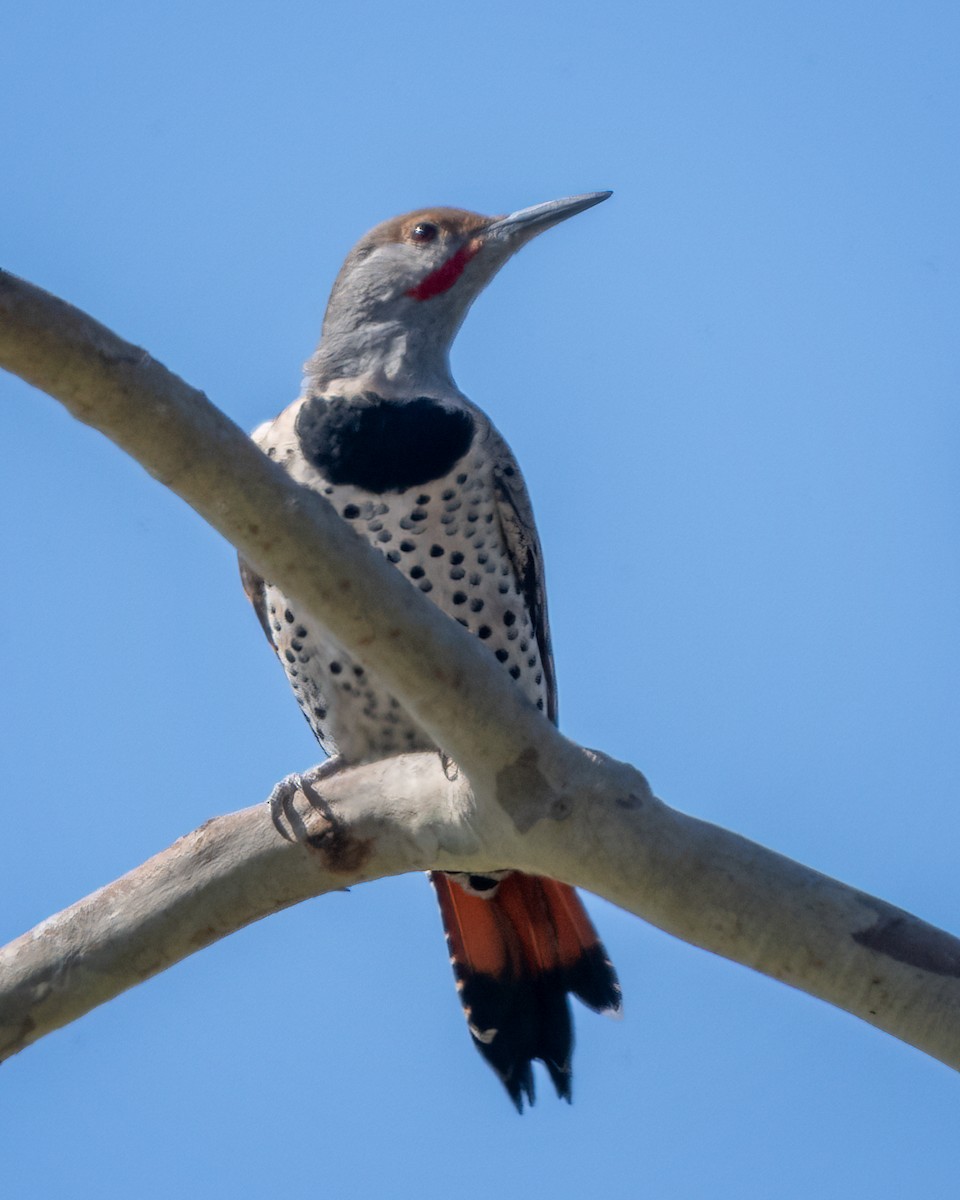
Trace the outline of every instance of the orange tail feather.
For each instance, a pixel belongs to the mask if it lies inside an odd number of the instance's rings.
[[[434,873],[431,877],[437,893],[460,998],[477,1047],[497,1073],[520,1112],[525,1098],[534,1102],[532,1060],[544,1061],[560,1098],[571,1099],[572,1026],[567,995],[573,994],[594,1011],[617,1012],[621,1006],[620,988],[606,952],[574,888],[549,879],[514,872],[506,875],[488,897],[468,891],[449,875]]]

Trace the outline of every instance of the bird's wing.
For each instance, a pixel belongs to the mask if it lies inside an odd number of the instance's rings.
[[[241,580],[244,590],[253,607],[260,624],[271,648],[276,652],[276,647],[270,626],[265,596],[265,582],[242,557],[238,556],[238,563]]]
[[[270,625],[265,595],[265,582],[242,556],[238,555],[238,563],[241,580],[244,591],[251,603],[272,650],[276,651],[276,645]],[[287,418],[287,414],[297,406],[291,405],[289,409],[283,411],[276,419],[262,423],[250,434],[251,438],[271,459],[276,457],[277,432]]]
[[[514,456],[497,434],[494,443],[494,482],[499,520],[510,559],[531,619],[540,654],[547,694],[546,714],[555,725],[558,720],[558,706],[556,680],[548,616],[542,551],[526,486]]]

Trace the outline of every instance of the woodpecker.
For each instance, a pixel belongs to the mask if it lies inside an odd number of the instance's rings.
[[[450,373],[449,348],[472,302],[504,263],[534,236],[609,197],[606,191],[547,202],[496,218],[447,207],[418,210],[377,225],[350,251],[332,289],[317,350],[307,363],[301,397],[252,435],[261,448],[303,485],[323,495],[358,533],[374,545],[415,587],[487,646],[529,700],[557,722],[557,698],[539,539],[524,481],[512,453],[488,417],[459,391]],[[560,1097],[571,1100],[572,1027],[568,994],[599,1013],[620,1011],[620,987],[605,950],[574,888],[553,880],[505,871],[481,875],[432,873],[460,998],[475,1045],[499,1076],[518,1111],[534,1100],[532,1061],[542,1060]],[[361,660],[293,606],[280,590],[241,562],[243,584],[307,720],[324,750],[342,764],[357,764],[409,751],[440,750]]]

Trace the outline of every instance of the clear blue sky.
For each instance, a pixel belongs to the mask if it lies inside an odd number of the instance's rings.
[[[537,240],[479,300],[454,350],[457,381],[499,424],[524,464],[545,544],[565,731],[640,766],[667,802],[731,828],[955,931],[960,927],[960,635],[960,352],[960,18],[955,4],[891,2],[525,4],[67,3],[39,2],[0,15],[0,263],[76,303],[175,369],[249,429],[293,399],[341,257],[371,224],[409,208],[440,202],[497,213],[566,194],[613,187],[614,199]],[[627,1015],[619,1024],[579,1013],[574,1107],[542,1099],[520,1120],[464,1032],[433,900],[423,878],[409,876],[306,904],[218,944],[28,1050],[0,1071],[0,1158],[9,1195],[185,1197],[482,1195],[627,1198],[949,1196],[957,1191],[959,1083],[949,1070],[842,1013],[670,938],[599,900],[590,904],[623,978]],[[0,487],[4,574],[0,934],[5,940],[130,868],[210,816],[259,801],[281,775],[314,762],[318,752],[238,587],[231,549],[115,448],[17,381],[0,379],[6,449]]]

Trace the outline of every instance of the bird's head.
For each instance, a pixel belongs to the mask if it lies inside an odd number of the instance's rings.
[[[306,366],[313,383],[322,387],[338,380],[367,378],[375,385],[378,380],[417,390],[430,386],[439,375],[449,387],[448,351],[469,307],[500,267],[519,249],[539,233],[607,198],[611,192],[597,192],[544,203],[503,216],[490,217],[463,210],[443,207],[419,210],[382,222],[363,237],[349,253],[333,287],[323,326],[323,338],[316,354]]]

